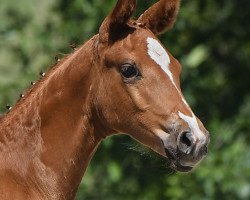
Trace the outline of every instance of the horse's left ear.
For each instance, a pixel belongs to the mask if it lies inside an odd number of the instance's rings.
[[[118,1],[115,7],[112,12],[108,15],[102,24],[99,30],[100,43],[101,42],[109,42],[114,40],[122,34],[124,34],[128,28],[127,22],[128,22],[134,11],[136,6],[136,0],[118,0]]]
[[[170,28],[174,25],[179,9],[180,4],[180,0],[160,0],[152,6],[147,10],[139,17],[138,22],[143,24],[151,30],[154,34],[158,34],[163,32]]]

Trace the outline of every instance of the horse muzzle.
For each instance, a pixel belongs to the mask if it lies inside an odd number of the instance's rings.
[[[164,146],[166,156],[170,160],[171,164],[171,167],[177,171],[184,172],[188,172],[192,170],[202,159],[202,158],[206,156],[208,152],[208,147],[209,141],[210,141],[208,132],[205,133],[206,137],[202,140],[198,139],[197,138],[194,133],[192,133],[189,129],[178,134],[169,134],[169,136],[166,141],[162,141]]]

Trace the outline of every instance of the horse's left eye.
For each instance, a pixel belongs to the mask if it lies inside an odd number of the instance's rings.
[[[120,69],[120,72],[123,77],[123,78],[128,79],[132,79],[140,76],[140,72],[138,68],[133,64],[125,63],[127,64],[123,64]]]

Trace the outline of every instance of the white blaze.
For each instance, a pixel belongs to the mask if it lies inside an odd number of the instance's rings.
[[[169,68],[170,60],[169,56],[165,50],[162,46],[158,41],[154,39],[149,37],[147,40],[148,53],[151,59],[153,59],[164,71],[168,76],[175,87],[177,91],[181,97],[183,102],[186,104],[189,109],[190,110],[191,110],[188,105],[186,101],[183,97],[181,93],[175,83],[173,79],[173,77],[172,73]]]
[[[195,134],[198,139],[199,139],[201,143],[204,143],[206,138],[204,134],[200,129],[198,123],[194,114],[192,112],[192,117],[186,116],[186,115],[179,111],[178,114],[182,120],[183,119],[188,124],[192,132],[193,133]]]
[[[170,63],[170,59],[169,56],[166,51],[162,46],[156,39],[148,37],[147,40],[148,55],[149,55],[151,59],[155,61],[163,70],[167,75],[175,87],[182,100],[186,105],[192,114],[192,117],[187,116],[183,114],[183,113],[179,111],[178,115],[187,123],[195,136],[201,141],[205,141],[205,137],[204,133],[200,130],[197,120],[191,109],[188,105],[182,94],[176,85],[174,81],[172,73],[169,68]],[[162,137],[163,137],[161,132],[161,134],[157,134]]]
[[[147,44],[148,49],[148,53],[151,58],[160,66],[169,77],[170,79],[173,83],[175,85],[172,74],[169,68],[170,60],[169,56],[166,52],[165,50],[158,41],[152,38],[147,38],[147,40],[148,46]]]

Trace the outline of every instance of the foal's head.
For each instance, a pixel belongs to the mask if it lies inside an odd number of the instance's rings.
[[[180,83],[181,65],[162,45],[155,36],[167,29],[171,28],[175,21],[179,6],[179,0],[160,0],[151,7],[136,21],[130,19],[135,8],[136,0],[118,0],[117,5],[111,13],[104,21],[100,28],[98,42],[96,49],[96,58],[95,62],[97,71],[95,76],[98,76],[97,91],[95,94],[95,107],[98,111],[98,115],[103,125],[115,132],[122,132],[128,134],[140,142],[148,146],[160,154],[170,159],[176,170],[183,171],[190,171],[202,158],[207,152],[207,147],[209,140],[209,136],[207,131],[199,119],[195,116],[185,100],[180,89]]]

